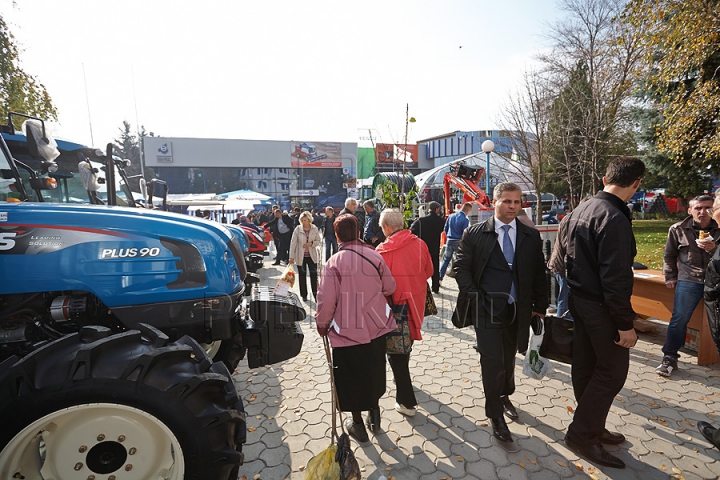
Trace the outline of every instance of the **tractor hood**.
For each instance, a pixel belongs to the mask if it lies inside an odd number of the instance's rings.
[[[37,292],[37,283],[42,282],[44,291],[90,291],[110,307],[232,295],[242,290],[246,271],[238,236],[220,224],[179,214],[150,210],[90,205],[35,203],[0,203],[0,271],[13,280],[0,283],[0,294]]]

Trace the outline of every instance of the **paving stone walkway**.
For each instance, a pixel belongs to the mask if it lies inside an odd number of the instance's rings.
[[[472,348],[476,341],[472,329],[456,330],[449,320],[457,294],[456,282],[448,277],[436,298],[439,316],[425,318],[422,342],[415,342],[409,363],[419,405],[416,416],[407,419],[393,409],[395,391],[389,366],[387,392],[380,401],[382,433],[363,446],[351,441],[364,478],[375,480],[383,476],[392,479],[556,479],[560,478],[625,479],[720,479],[720,451],[710,447],[694,425],[702,419],[718,426],[720,411],[720,365],[697,366],[692,352],[685,352],[671,380],[653,373],[660,360],[665,333],[662,327],[654,333],[640,333],[638,345],[631,352],[630,376],[611,409],[608,424],[627,437],[627,443],[606,448],[628,464],[625,470],[602,467],[580,458],[562,442],[576,404],[572,390],[569,366],[555,363],[555,371],[543,380],[534,380],[522,374],[522,356],[516,356],[516,391],[511,398],[521,414],[518,422],[508,422],[519,451],[510,452],[496,443],[485,412],[478,355]],[[307,302],[308,317],[302,325],[305,338],[302,352],[294,359],[268,367],[249,370],[244,360],[233,375],[248,412],[248,441],[244,449],[246,462],[240,469],[240,478],[274,480],[303,479],[306,462],[329,445],[331,424],[329,375],[322,343],[312,320],[315,304]],[[263,285],[273,286],[283,269],[266,260],[261,276]]]

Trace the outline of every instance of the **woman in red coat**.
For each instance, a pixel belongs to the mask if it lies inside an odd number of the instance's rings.
[[[391,297],[395,305],[408,304],[408,317],[411,337],[413,341],[421,340],[421,329],[424,317],[427,288],[427,279],[431,277],[434,271],[431,256],[425,242],[405,228],[403,214],[397,209],[386,209],[380,215],[380,225],[387,239],[376,248],[390,269],[397,285],[395,292]],[[413,416],[416,411],[417,401],[415,397],[409,371],[409,355],[397,354],[389,354],[388,358],[396,383],[396,400],[395,409],[404,415]]]

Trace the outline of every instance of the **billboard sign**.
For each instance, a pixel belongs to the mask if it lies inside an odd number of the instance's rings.
[[[291,167],[334,168],[342,167],[342,154],[341,143],[333,142],[293,142],[291,148]]]
[[[379,143],[376,146],[376,152],[377,163],[396,163],[400,164],[404,163],[409,164],[417,164],[418,160],[418,145],[391,144]]]

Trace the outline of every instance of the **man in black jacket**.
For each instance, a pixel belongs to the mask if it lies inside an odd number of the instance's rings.
[[[441,205],[437,202],[433,201],[428,204],[429,212],[427,216],[417,219],[410,227],[411,232],[423,240],[426,244],[431,255],[433,264],[432,289],[432,293],[439,293],[439,256],[441,235],[444,228],[445,221],[440,214]]]
[[[363,240],[368,244],[376,247],[385,240],[385,236],[379,223],[380,213],[375,208],[373,200],[366,200],[363,204],[363,208],[366,214],[364,228]]]
[[[358,220],[361,229],[363,229],[365,224],[365,213],[363,208],[358,208],[358,203],[356,199],[349,196],[345,201],[343,210],[341,210],[338,216],[345,214],[351,214],[355,216]]]
[[[608,431],[605,425],[612,402],[625,383],[629,367],[629,349],[635,345],[637,337],[632,324],[637,315],[632,307],[633,276],[632,265],[637,251],[631,223],[631,215],[626,204],[639,187],[646,168],[643,162],[633,157],[618,157],[608,165],[604,178],[604,190],[576,208],[568,221],[566,263],[568,283],[570,288],[569,307],[574,319],[572,381],[577,407],[565,438],[568,447],[598,464],[616,468],[624,468],[624,462],[604,449],[603,444],[618,445],[626,440],[622,434]]]
[[[275,212],[275,218],[267,224],[276,240],[276,245],[277,249],[276,260],[272,265],[280,265],[281,261],[287,263],[289,259],[289,251],[294,225],[293,219],[286,214],[283,214],[281,210],[277,209]]]
[[[337,218],[334,214],[334,210],[330,205],[325,208],[326,215],[323,219],[321,226],[322,231],[323,231],[325,247],[325,262],[334,254],[338,252],[338,247],[337,238],[334,229],[334,223]]]
[[[462,235],[454,267],[459,290],[457,309],[462,318],[468,315],[475,327],[485,395],[485,411],[492,424],[493,434],[499,441],[513,442],[503,414],[514,420],[518,414],[509,397],[515,391],[514,372],[516,351],[527,351],[531,314],[543,317],[547,308],[547,283],[545,279],[545,264],[539,232],[515,220],[521,205],[521,189],[516,183],[504,182],[495,186],[493,202],[495,213],[493,218],[467,228]]]

